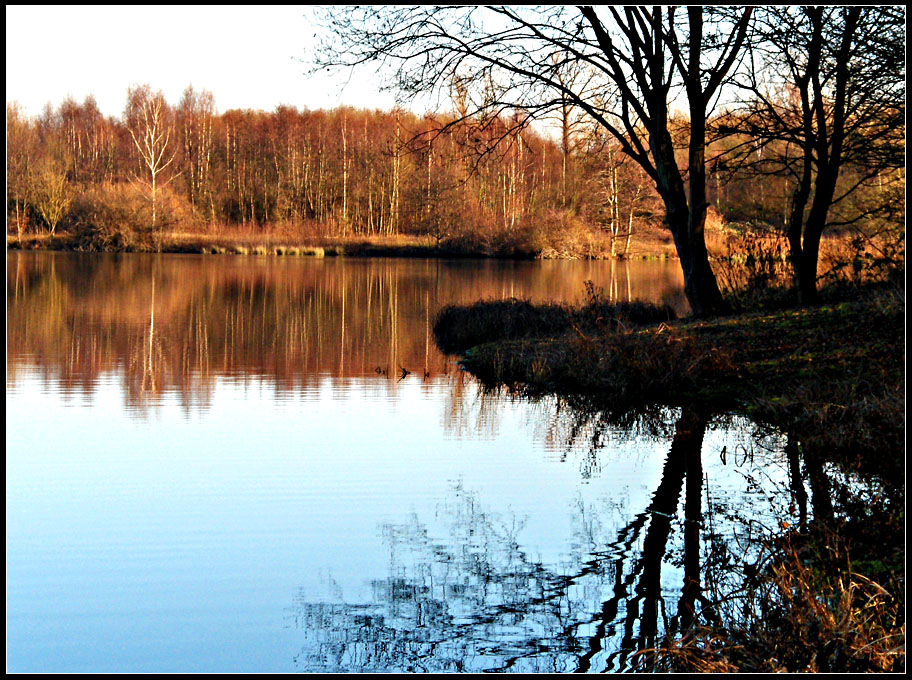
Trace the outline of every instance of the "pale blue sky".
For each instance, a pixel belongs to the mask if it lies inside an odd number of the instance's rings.
[[[392,94],[379,92],[375,73],[359,73],[343,90],[344,77],[305,77],[305,59],[315,31],[308,6],[244,6],[220,5],[216,6],[6,6],[7,101],[17,101],[28,115],[39,115],[47,101],[56,107],[69,94],[79,101],[93,93],[104,115],[121,115],[129,85],[146,83],[164,92],[169,102],[176,104],[187,84],[212,91],[219,112],[238,107],[271,111],[280,103],[309,109],[330,108],[343,104],[367,108],[389,109],[395,104]]]

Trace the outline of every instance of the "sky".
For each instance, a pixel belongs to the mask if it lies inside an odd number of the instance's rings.
[[[308,48],[313,46],[315,30],[308,6],[6,6],[6,99],[17,102],[28,116],[39,115],[48,101],[56,108],[68,95],[81,102],[91,93],[104,115],[121,116],[129,86],[148,83],[154,90],[162,90],[169,102],[176,105],[187,85],[212,92],[219,112],[234,108],[273,110],[279,103],[314,110],[347,105],[363,108],[391,109],[395,103],[393,94],[379,92],[379,77],[371,70],[355,73],[347,83],[345,75],[306,77]]]

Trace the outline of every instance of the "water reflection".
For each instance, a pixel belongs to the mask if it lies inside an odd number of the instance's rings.
[[[176,394],[188,408],[208,406],[215,378],[268,380],[279,391],[294,391],[313,385],[318,376],[350,377],[379,376],[395,381],[409,375],[430,378],[447,373],[451,366],[432,341],[431,328],[436,311],[444,304],[513,296],[538,300],[576,301],[582,297],[583,281],[590,279],[616,296],[620,287],[629,296],[668,302],[683,309],[679,271],[668,263],[513,262],[416,260],[368,260],[232,257],[115,255],[13,252],[7,255],[8,384],[15,384],[19,369],[36,368],[61,391],[91,395],[105,373],[122,377],[128,406],[142,410],[160,402],[164,394]]]
[[[531,402],[480,387],[435,350],[429,326],[440,304],[511,295],[536,299],[578,299],[586,278],[612,292],[607,263],[514,263],[310,260],[274,258],[111,256],[15,252],[8,256],[8,430],[7,487],[9,663],[12,669],[81,671],[494,670],[615,670],[632,668],[638,651],[720,613],[760,555],[764,538],[783,521],[807,528],[843,513],[843,490],[853,485],[781,433],[762,433],[744,420],[666,410],[622,417],[552,396]],[[679,290],[660,266],[630,278],[634,296],[673,300]],[[332,574],[321,589],[317,574]]]
[[[113,659],[129,659],[143,670],[161,668],[161,657],[180,661],[180,655],[145,656],[139,635],[115,651],[105,641],[116,638],[125,612],[147,597],[168,599],[172,583],[199,583],[197,597],[180,601],[190,613],[173,619],[174,628],[207,629],[210,582],[194,565],[220,565],[227,589],[244,590],[232,580],[238,571],[250,580],[247,560],[298,551],[311,556],[305,572],[337,541],[350,538],[356,522],[348,499],[355,498],[364,523],[373,524],[374,516],[360,507],[407,507],[462,465],[473,475],[453,440],[486,440],[491,446],[476,453],[471,465],[499,478],[509,453],[529,445],[514,428],[500,439],[505,413],[503,399],[475,392],[470,376],[455,371],[431,339],[431,323],[441,304],[495,297],[577,300],[587,279],[614,291],[608,279],[625,271],[635,296],[681,302],[677,268],[649,262],[612,270],[603,263],[448,262],[405,260],[312,260],[271,258],[13,253],[7,255],[8,398],[19,415],[10,438],[13,529],[10,608],[17,623],[13,657],[20,668],[45,669],[52,656],[62,668],[110,668]],[[229,594],[224,607],[261,623],[276,611],[268,602],[236,602]],[[305,539],[287,524],[303,503],[320,531]],[[174,650],[190,638],[221,646],[219,636],[179,634],[160,634]],[[274,586],[282,602],[298,580],[275,565],[263,572],[282,574],[290,586]],[[172,622],[149,615],[134,617],[140,624],[165,629]],[[253,550],[243,517],[254,517],[260,549]],[[338,562],[371,552],[354,542]],[[399,466],[409,466],[409,483],[397,484]],[[249,644],[248,655],[261,659],[263,644]],[[524,482],[503,475],[507,493]],[[400,398],[410,407],[397,414],[390,404]],[[197,417],[174,418],[174,404]],[[386,445],[370,432],[396,433]],[[67,618],[53,613],[60,605],[75,613]],[[79,600],[81,593],[97,593],[87,605]],[[272,655],[280,670],[289,656]],[[148,560],[148,555],[170,555],[166,561]],[[424,466],[402,461],[419,455]],[[188,558],[172,558],[178,545]],[[63,626],[67,635],[47,634]]]
[[[713,418],[699,410],[685,409],[664,421],[673,432],[661,476],[648,505],[611,528],[604,524],[607,515],[579,501],[575,509],[571,545],[565,561],[548,565],[523,548],[523,518],[492,512],[472,490],[456,485],[433,519],[412,516],[402,524],[385,524],[380,534],[390,557],[384,577],[371,580],[371,601],[347,603],[340,593],[322,600],[301,592],[289,614],[304,639],[294,664],[299,671],[523,671],[527,672],[614,671],[640,668],[637,652],[655,647],[667,636],[679,635],[695,623],[710,623],[721,614],[716,608],[741,587],[758,560],[772,529],[787,520],[807,521],[806,488],[821,483],[814,464],[796,465],[794,444],[776,433],[762,433],[745,421]],[[567,427],[565,436],[578,437],[579,428]],[[656,432],[656,426],[643,423],[640,430]],[[444,527],[431,527],[445,517]],[[581,418],[591,424],[591,412]]]

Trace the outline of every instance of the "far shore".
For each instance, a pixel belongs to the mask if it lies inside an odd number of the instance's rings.
[[[658,243],[646,248],[632,250],[628,255],[613,255],[600,244],[562,252],[547,248],[540,251],[514,250],[493,251],[489,248],[438,240],[433,237],[402,234],[394,235],[352,235],[325,237],[302,237],[280,232],[258,232],[209,233],[194,231],[167,231],[144,247],[112,247],[104,249],[83,247],[76,235],[65,231],[54,233],[7,234],[7,250],[40,250],[106,252],[142,252],[323,257],[341,256],[360,257],[474,258],[527,259],[606,260],[611,258],[660,260],[678,259],[673,247]]]
[[[519,239],[510,243],[487,240],[478,234],[438,239],[432,235],[340,233],[337,229],[319,230],[310,225],[289,226],[268,224],[261,226],[226,225],[173,227],[151,236],[103,240],[87,238],[65,228],[54,233],[29,230],[18,233],[8,225],[7,234],[7,250],[36,250],[86,252],[133,252],[307,257],[379,257],[528,260],[679,260],[670,233],[656,225],[642,230],[626,252],[620,247],[613,253],[605,232],[590,228],[581,236],[560,243],[553,240],[542,245],[533,246]],[[754,224],[731,223],[707,228],[706,245],[711,258],[716,261],[743,260],[747,251],[761,257],[773,257],[785,264],[784,236],[767,227],[758,229]],[[845,235],[825,235],[821,247],[821,265],[823,269],[847,257],[849,238]]]

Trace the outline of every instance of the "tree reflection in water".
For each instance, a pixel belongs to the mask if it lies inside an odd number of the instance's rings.
[[[597,550],[576,550],[566,564],[548,565],[531,557],[519,544],[521,521],[488,512],[473,493],[457,485],[452,500],[440,513],[450,521],[445,537],[434,539],[428,527],[415,515],[405,524],[383,526],[383,537],[391,555],[387,578],[372,581],[372,602],[357,604],[309,600],[302,594],[293,606],[293,625],[304,633],[304,645],[294,662],[301,671],[506,671],[547,672],[631,670],[641,668],[636,652],[656,646],[667,635],[677,635],[696,622],[705,622],[718,616],[712,605],[718,594],[704,592],[707,584],[715,591],[737,588],[744,580],[743,568],[760,549],[750,510],[735,508],[706,488],[701,450],[710,421],[708,414],[685,408],[674,420],[674,432],[660,481],[647,507],[608,537],[581,502],[577,510],[574,541],[576,546],[600,546]],[[661,576],[671,568],[684,573],[677,595],[672,598]],[[757,468],[742,454],[741,463],[749,486]],[[567,432],[577,437],[584,429],[578,422]],[[791,487],[805,489],[803,480],[791,480]]]
[[[188,410],[207,410],[216,382],[266,380],[279,392],[292,393],[313,387],[327,378],[386,378],[393,390],[404,367],[415,377],[438,378],[450,372],[451,359],[439,352],[430,334],[434,318],[442,305],[515,296],[540,301],[579,301],[585,279],[604,286],[619,275],[607,262],[527,262],[269,257],[15,252],[7,254],[8,382],[16,383],[18,373],[36,368],[47,381],[73,393],[92,395],[107,375],[122,379],[127,405],[141,415],[160,404],[164,395],[176,395]],[[622,267],[636,297],[683,307],[679,268],[663,263],[632,261]]]

